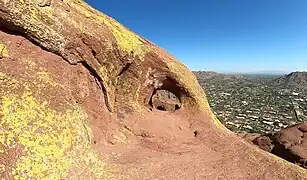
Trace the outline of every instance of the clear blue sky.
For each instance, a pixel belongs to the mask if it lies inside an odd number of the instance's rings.
[[[103,1],[95,0],[87,0],[87,2],[97,9],[111,16],[135,32],[148,39],[171,53],[192,70],[211,70],[221,72],[244,72],[267,71],[284,71],[288,72],[302,70],[307,71],[307,0],[156,0],[152,1],[142,0],[107,0]]]

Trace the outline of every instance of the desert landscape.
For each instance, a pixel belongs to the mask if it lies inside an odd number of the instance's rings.
[[[301,108],[307,105],[298,100],[296,110],[301,112],[302,117],[291,117],[295,123],[274,122],[274,118],[264,121],[270,123],[267,131],[247,131],[246,125],[232,118],[226,119],[223,112],[218,109],[218,104],[213,93],[231,96],[210,87],[219,87],[212,81],[208,84],[209,75],[205,73],[203,80],[174,57],[148,40],[131,31],[114,19],[93,8],[82,0],[54,0],[50,1],[26,0],[0,0],[0,177],[5,180],[18,179],[134,179],[138,180],[166,179],[187,180],[206,179],[211,180],[215,179],[258,180],[287,179],[300,180],[307,179],[306,162],[306,141],[307,127],[301,118],[307,113]],[[274,79],[276,86],[284,86],[285,90],[280,93],[289,93],[293,96],[302,96],[295,90],[287,92],[286,87],[301,88],[307,80],[293,80],[292,75]],[[238,127],[232,129],[227,122],[238,123]],[[264,116],[259,116],[259,123],[263,123]],[[230,76],[237,81],[242,76]],[[232,114],[228,117],[235,117],[240,115]],[[275,125],[281,129],[275,131]],[[277,123],[283,123],[281,128]]]

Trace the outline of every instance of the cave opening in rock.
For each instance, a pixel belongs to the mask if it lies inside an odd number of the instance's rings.
[[[169,112],[175,111],[180,109],[181,105],[180,99],[173,93],[167,90],[161,89],[154,91],[154,92],[150,100],[150,104],[151,108],[161,111],[171,111]]]
[[[168,77],[164,77],[164,79],[160,80],[159,83],[161,83],[159,87],[155,87],[153,91],[149,100],[150,109],[152,110],[154,109],[160,111],[164,111],[173,112],[180,109],[182,107],[182,103],[181,99],[184,94],[185,94],[183,90],[177,81],[173,79]]]
[[[161,105],[156,107],[158,111],[159,110],[162,111],[166,111],[165,107]]]

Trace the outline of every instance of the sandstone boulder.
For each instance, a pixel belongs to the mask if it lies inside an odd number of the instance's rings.
[[[276,155],[291,162],[299,165],[303,167],[307,168],[307,123],[302,123],[283,129],[276,133],[272,133],[260,136],[253,136],[253,138],[247,138],[252,135],[246,135],[242,137],[249,142],[252,142],[260,148],[266,151]]]
[[[154,179],[298,179],[307,179],[307,172],[298,166],[276,157],[247,143],[225,128],[215,117],[210,110],[205,94],[192,73],[182,64],[166,52],[145,39],[132,32],[113,19],[99,12],[80,0],[55,0],[51,1],[29,0],[0,0],[0,175],[1,179]],[[173,111],[162,112],[153,110],[151,100],[157,90],[165,90],[175,95],[181,105]]]

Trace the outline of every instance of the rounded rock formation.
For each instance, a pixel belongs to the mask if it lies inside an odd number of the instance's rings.
[[[266,151],[276,155],[291,162],[299,165],[307,169],[307,123],[302,123],[283,129],[276,133],[263,135],[252,139],[248,139],[243,137],[249,141],[251,141],[260,148]]]
[[[0,152],[0,178],[6,179],[215,179],[307,179],[307,174],[305,170],[246,143],[228,130],[215,118],[210,109],[205,95],[193,74],[182,64],[166,52],[145,39],[132,32],[113,19],[99,12],[80,0],[55,0],[51,1],[29,0],[0,0]],[[151,100],[156,91],[163,89],[175,95],[180,103],[180,108],[175,111],[152,111],[150,107]]]

